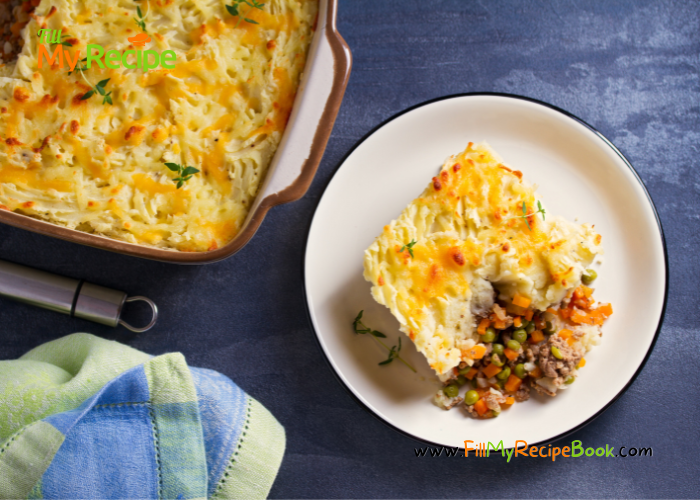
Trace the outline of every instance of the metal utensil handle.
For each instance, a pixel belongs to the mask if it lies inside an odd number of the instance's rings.
[[[114,327],[120,324],[134,332],[145,332],[154,326],[158,317],[158,310],[156,304],[148,298],[140,296],[128,297],[126,293],[80,280],[73,279],[0,260],[0,296],[83,319]],[[120,319],[125,302],[143,301],[150,305],[153,315],[149,324],[142,328],[135,327]]]
[[[144,332],[148,330],[154,326],[158,318],[158,309],[156,304],[150,299],[146,297],[142,296],[133,296],[135,297],[130,297],[125,300],[126,304],[127,303],[138,301],[142,301],[147,303],[151,307],[152,311],[152,318],[148,325],[141,328],[137,328],[129,324],[123,320],[119,319],[118,323],[133,332],[139,333]]]

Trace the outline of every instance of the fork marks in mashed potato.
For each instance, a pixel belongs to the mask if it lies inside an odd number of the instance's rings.
[[[92,66],[89,76],[94,83],[108,80],[113,106],[102,106],[103,99],[80,99],[92,90],[75,70],[72,74],[48,67],[37,68],[37,30],[70,27],[71,45],[65,50],[85,52],[87,44],[96,43],[121,52],[133,49],[128,40],[140,30],[134,23],[134,9],[103,1],[42,0],[24,31],[24,46],[17,62],[0,67],[0,137],[17,140],[0,144],[0,205],[53,223],[138,244],[183,251],[205,251],[225,245],[238,233],[258,192],[287,123],[313,33],[318,1],[272,0],[265,2],[265,9],[244,14],[256,23],[240,22],[226,11],[224,3],[199,3],[188,0],[149,2],[147,18],[152,47],[159,52],[170,50],[178,54],[175,68],[148,71]],[[165,162],[191,166],[201,172],[190,179],[176,190]]]

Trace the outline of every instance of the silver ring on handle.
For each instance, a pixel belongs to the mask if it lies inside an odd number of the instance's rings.
[[[146,297],[142,296],[135,296],[133,297],[129,297],[124,301],[127,303],[138,301],[142,301],[147,303],[151,308],[153,313],[151,321],[145,327],[139,328],[134,327],[130,325],[121,319],[117,322],[129,330],[136,333],[141,333],[147,331],[152,328],[155,324],[158,318],[158,309],[156,304],[150,299]]]

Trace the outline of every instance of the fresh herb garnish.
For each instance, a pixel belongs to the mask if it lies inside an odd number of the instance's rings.
[[[139,6],[137,6],[137,16],[139,17],[134,17],[134,21],[135,20],[137,25],[141,28],[144,33],[148,33],[147,32],[145,21],[149,13],[150,7],[147,1],[147,5],[149,8],[144,16]],[[142,0],[134,0],[134,2],[139,2]]]
[[[417,371],[413,367],[402,358],[399,353],[402,346],[400,336],[398,340],[398,346],[393,346],[390,348],[383,342],[379,338],[386,338],[386,335],[376,330],[374,330],[368,327],[361,321],[363,314],[363,310],[361,310],[353,321],[353,329],[356,334],[369,334],[383,347],[388,351],[388,355],[387,359],[377,364],[386,365],[390,363],[396,358],[400,361],[415,373]]]
[[[399,358],[399,352],[401,349],[401,337],[398,337],[398,349],[397,346],[392,346],[388,354],[388,358],[384,361],[383,361],[377,364],[381,365],[385,365],[390,363],[395,359]]]
[[[88,69],[86,65],[87,59],[87,57],[79,61],[81,63],[85,63],[85,65],[84,66],[76,65],[76,67],[72,70],[68,71],[68,75],[71,75],[74,71],[79,70],[82,72],[87,70]]]
[[[541,213],[544,222],[545,218],[545,210],[542,206],[540,201],[537,201],[538,210],[531,214],[527,214],[527,207],[525,202],[523,201],[522,205],[522,209],[523,215],[518,215],[504,218],[503,220],[507,220],[515,218],[523,218],[529,230],[532,231],[532,227],[530,225],[529,221],[529,217]]]
[[[64,34],[66,35],[61,34],[61,40],[59,43],[60,45],[68,47],[72,47],[72,44],[65,40],[62,39],[65,37],[70,38],[72,37],[68,34]]]
[[[532,231],[528,218],[529,216],[527,213],[526,203],[523,201],[522,207],[523,215],[519,217],[524,219],[529,230]],[[538,200],[537,202],[538,210],[532,214],[529,215],[533,216],[541,212],[544,222],[545,218],[545,209],[541,206],[541,202]]]
[[[240,16],[234,28],[238,26],[242,20],[252,24],[259,24],[258,22],[250,18],[246,17],[253,8],[257,9],[262,10],[265,4],[257,2],[257,0],[233,0],[233,5],[226,5],[227,11],[233,16]],[[240,10],[241,4],[249,5],[249,7],[245,15],[240,14]]]
[[[193,175],[200,172],[197,168],[189,166],[183,168],[183,166],[178,164],[172,163],[165,163],[166,167],[170,169],[170,170],[179,174],[180,175],[172,180],[177,183],[177,189],[181,188],[185,182],[189,180]]]
[[[400,252],[401,254],[405,250],[407,249],[412,259],[413,257],[414,259],[413,246],[418,242],[414,239],[412,239],[411,242],[401,247]]]
[[[109,78],[101,81],[89,91],[82,96],[80,100],[86,100],[93,96],[96,92],[103,97],[102,104],[113,104],[111,95],[113,91],[107,92],[104,87],[108,83],[110,79]],[[81,71],[82,74],[82,68]]]

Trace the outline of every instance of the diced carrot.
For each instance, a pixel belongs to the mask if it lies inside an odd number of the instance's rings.
[[[527,310],[525,313],[525,318],[528,322],[529,321],[532,319],[534,312],[533,310]]]
[[[518,357],[518,352],[515,351],[509,348],[505,348],[504,350],[504,354],[508,359],[512,361]]]
[[[511,303],[506,306],[506,311],[512,315],[513,316],[523,316],[525,313],[527,309],[522,307],[520,307],[512,303]]]
[[[571,316],[572,310],[567,308],[562,308],[564,309],[560,309],[559,312],[560,315],[563,319],[567,319]]]
[[[611,316],[613,314],[613,310],[611,305],[609,302],[608,304],[604,304],[600,305],[597,309],[602,314],[606,316],[607,317]]]
[[[573,300],[584,298],[585,298],[585,295],[583,291],[579,285],[574,291],[572,297]]]
[[[593,324],[593,318],[589,317],[589,315],[584,312],[577,309],[574,309],[571,315],[571,321],[580,324]]]
[[[558,334],[561,338],[565,340],[571,337],[573,333],[571,330],[567,329],[563,329],[559,331]]]
[[[537,316],[534,321],[536,329],[541,330],[545,328],[546,324],[546,322],[542,316]]]
[[[506,324],[504,320],[496,319],[494,322],[494,327],[495,329],[499,329],[501,330],[506,328]]]
[[[514,404],[515,401],[513,397],[506,397],[505,405],[510,405]]]
[[[534,378],[538,378],[542,376],[542,372],[538,365],[538,367],[537,367],[533,370],[529,372],[529,376],[530,376]]]
[[[550,307],[545,311],[547,312],[554,315],[557,315],[559,311],[555,309]]]
[[[486,352],[486,347],[482,344],[477,344],[467,351],[466,356],[467,357],[475,360],[483,358]]]
[[[582,358],[579,363],[577,367],[577,368],[581,368],[585,366],[586,365],[586,361],[585,358]]]
[[[597,309],[590,311],[589,316],[591,319],[593,324],[598,325],[602,325],[607,317],[601,313],[598,309]]]
[[[530,305],[531,301],[532,300],[528,298],[523,296],[516,292],[513,298],[512,302],[517,306],[521,307],[526,308]]]
[[[489,410],[487,405],[486,404],[482,398],[475,403],[474,408],[479,415],[482,416]]]
[[[504,387],[506,391],[511,392],[516,392],[519,388],[522,383],[522,379],[521,379],[513,374],[511,374],[508,379]]]
[[[542,331],[540,330],[534,330],[529,339],[530,343],[535,344],[544,340],[544,335]]]
[[[580,285],[579,289],[580,288],[582,289],[583,293],[586,298],[590,298],[593,292],[593,289],[588,287],[584,285]]]
[[[471,368],[467,373],[465,376],[468,380],[472,380],[477,375],[478,371],[476,368]]]
[[[519,327],[522,326],[522,321],[520,316],[516,316],[513,321],[513,323],[515,327]]]
[[[485,374],[487,378],[490,378],[494,376],[502,371],[502,368],[499,367],[493,364],[489,364],[488,366],[483,369],[484,376]]]
[[[575,342],[575,338],[573,337],[571,337],[566,340],[566,341],[569,346],[572,346]]]
[[[484,335],[486,333],[486,329],[490,326],[490,320],[486,318],[485,318],[483,319],[482,319],[477,329],[477,333],[480,335]]]

